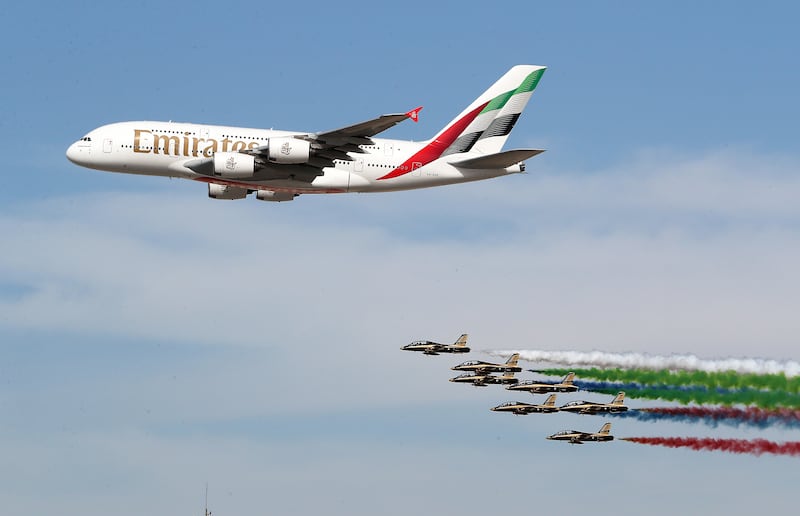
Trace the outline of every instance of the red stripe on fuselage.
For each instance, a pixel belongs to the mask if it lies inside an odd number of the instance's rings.
[[[439,158],[443,152],[447,149],[488,104],[488,102],[479,106],[452,125],[448,128],[429,144],[415,154],[389,173],[377,179],[379,180],[390,179],[407,174],[413,170],[421,167]]]

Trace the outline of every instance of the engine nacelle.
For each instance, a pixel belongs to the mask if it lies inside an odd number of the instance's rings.
[[[237,152],[218,152],[213,155],[214,165],[214,175],[227,178],[247,178],[252,177],[256,169],[255,156]]]
[[[278,202],[289,201],[293,200],[297,195],[289,192],[279,192],[268,190],[258,190],[256,193],[256,197],[258,200],[265,201]]]
[[[269,161],[282,164],[293,164],[308,163],[311,152],[311,145],[309,141],[291,137],[278,137],[269,139],[268,144],[267,157]]]
[[[247,188],[239,188],[239,187],[209,183],[208,186],[208,196],[213,199],[228,200],[242,199],[246,197],[248,193]]]

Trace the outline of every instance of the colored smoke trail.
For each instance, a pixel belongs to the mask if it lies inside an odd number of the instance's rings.
[[[770,427],[780,426],[788,428],[800,428],[800,410],[783,409],[769,410],[753,407],[743,408],[721,407],[660,407],[656,408],[632,409],[625,412],[612,414],[619,417],[632,418],[642,421],[670,421],[694,423],[701,422],[713,427],[722,424],[734,426],[746,425],[763,429]]]
[[[779,455],[800,456],[800,442],[785,442],[781,443],[760,439],[749,440],[682,437],[625,437],[620,439],[626,441],[642,444],[664,446],[675,448],[688,448],[700,451],[724,451],[732,453],[760,455],[766,453]]]
[[[571,351],[517,350],[489,351],[488,353],[495,356],[509,356],[514,353],[519,353],[522,360],[545,362],[570,367],[589,368],[593,367],[658,370],[673,370],[719,372],[732,371],[742,374],[781,374],[792,377],[800,375],[800,363],[793,361],[782,361],[759,358],[741,358],[703,359],[691,354],[676,354],[664,356],[641,353],[613,353],[597,351],[587,352]]]
[[[611,395],[615,395],[619,391],[625,391],[627,396],[631,398],[658,399],[677,402],[683,404],[695,403],[702,405],[708,404],[717,405],[743,405],[754,406],[769,409],[782,408],[800,408],[800,395],[783,392],[777,392],[748,389],[735,389],[731,390],[721,389],[710,390],[704,387],[657,385],[649,386],[633,383],[575,381],[574,384],[580,389]]]
[[[732,372],[680,371],[631,369],[607,369],[592,368],[588,369],[547,369],[534,371],[549,376],[563,376],[570,372],[574,372],[578,378],[583,378],[616,382],[628,382],[648,385],[655,384],[686,386],[692,385],[705,387],[709,389],[741,389],[746,388],[788,392],[795,394],[800,394],[800,377],[787,378],[784,374],[744,374]]]

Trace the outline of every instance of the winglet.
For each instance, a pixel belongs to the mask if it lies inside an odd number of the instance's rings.
[[[406,113],[407,117],[412,119],[415,123],[418,122],[419,117],[419,113],[423,107],[424,106],[420,106]]]

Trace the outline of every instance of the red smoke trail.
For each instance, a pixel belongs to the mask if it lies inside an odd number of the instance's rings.
[[[718,450],[732,453],[760,455],[766,453],[781,455],[800,456],[800,442],[786,442],[780,443],[759,439],[749,440],[682,437],[629,437],[620,439],[622,440],[643,444],[665,446],[675,448],[687,447],[696,450]]]
[[[683,419],[687,421],[702,420],[707,423],[716,426],[717,423],[732,423],[737,424],[742,423],[765,428],[776,424],[791,427],[800,426],[800,410],[786,409],[766,409],[755,407],[740,408],[728,407],[660,407],[658,408],[644,408],[639,411],[675,419]]]

